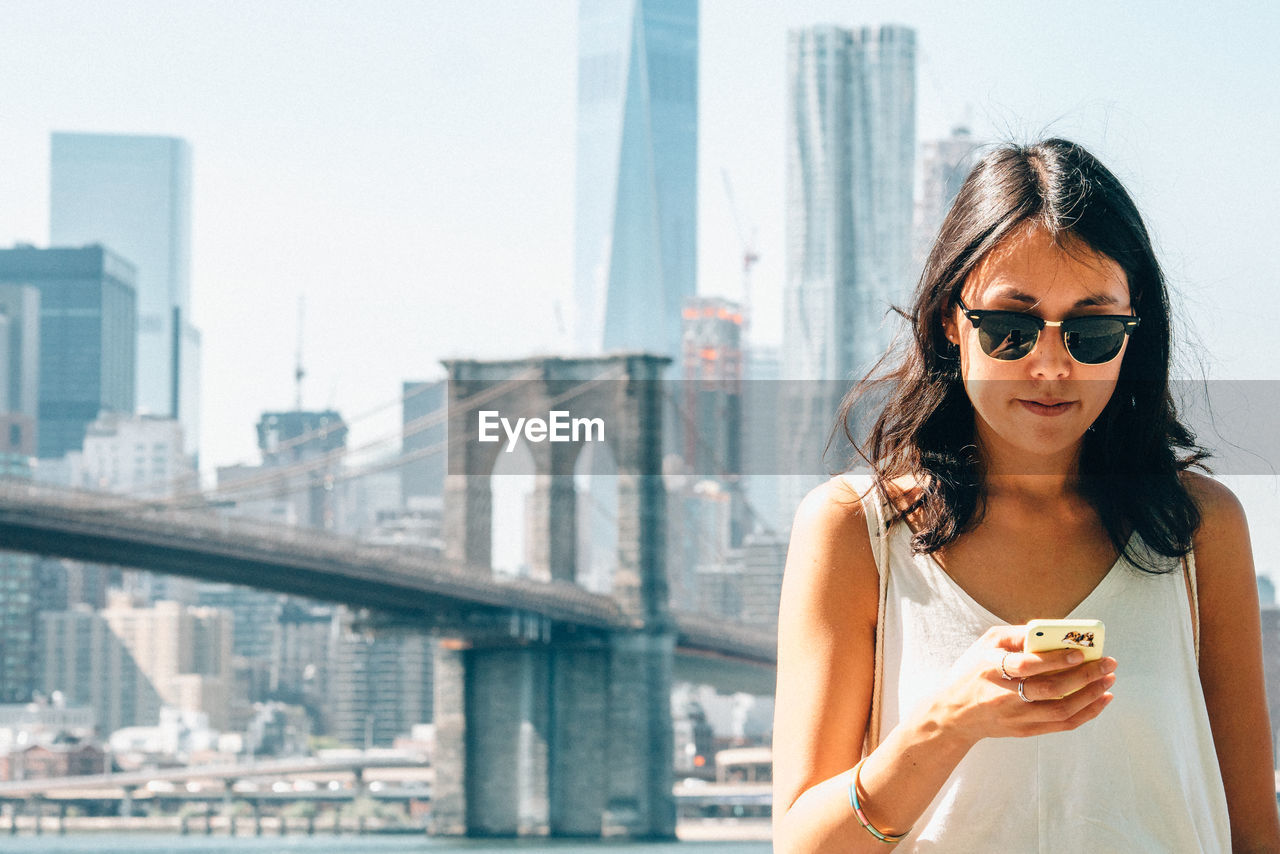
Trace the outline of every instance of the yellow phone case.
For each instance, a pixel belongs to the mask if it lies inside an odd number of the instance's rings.
[[[1043,652],[1067,648],[1077,648],[1083,652],[1086,662],[1102,658],[1105,635],[1105,627],[1100,620],[1046,620],[1036,619],[1028,622],[1024,644],[1024,652]]]

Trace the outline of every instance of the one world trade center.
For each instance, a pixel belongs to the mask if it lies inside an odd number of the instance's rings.
[[[697,186],[698,0],[580,0],[576,198],[575,343],[583,354],[623,351],[645,351],[679,358],[682,301],[695,294]]]

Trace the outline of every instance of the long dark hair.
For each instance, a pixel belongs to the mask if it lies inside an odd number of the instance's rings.
[[[1127,545],[1127,533],[1136,531],[1153,552],[1173,558],[1187,554],[1201,517],[1178,474],[1192,466],[1208,470],[1202,460],[1209,456],[1179,419],[1169,387],[1171,348],[1170,311],[1164,278],[1139,211],[1119,180],[1083,147],[1055,137],[1029,146],[1002,145],[983,156],[963,183],[931,249],[909,311],[894,309],[911,323],[911,340],[890,372],[880,373],[892,356],[889,352],[844,397],[831,438],[842,428],[858,457],[870,464],[876,484],[886,496],[890,479],[913,475],[922,488],[905,513],[919,510],[923,525],[910,542],[914,553],[934,553],[980,522],[984,511],[982,461],[974,444],[974,412],[961,380],[957,349],[944,336],[942,320],[973,268],[1006,237],[1027,224],[1045,229],[1059,245],[1069,249],[1075,240],[1116,262],[1125,273],[1140,326],[1131,335],[1114,392],[1104,410],[1085,435],[1079,469],[1081,493],[1098,512],[1116,550],[1146,572],[1169,571],[1168,562],[1146,559]],[[855,437],[849,422],[876,389],[888,393],[865,443]]]

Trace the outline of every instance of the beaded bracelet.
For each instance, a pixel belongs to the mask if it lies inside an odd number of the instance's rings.
[[[849,795],[850,803],[861,826],[873,836],[882,842],[890,844],[898,843],[910,833],[910,829],[902,834],[890,836],[883,833],[873,826],[866,817],[859,803],[857,792],[859,785],[859,776],[864,757],[855,766],[851,775],[852,779],[849,785]]]

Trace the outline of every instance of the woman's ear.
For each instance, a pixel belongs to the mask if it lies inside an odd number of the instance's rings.
[[[944,308],[942,315],[942,323],[944,336],[951,344],[958,345],[959,341],[959,336],[957,327],[954,316],[955,312],[955,305],[948,303]]]

